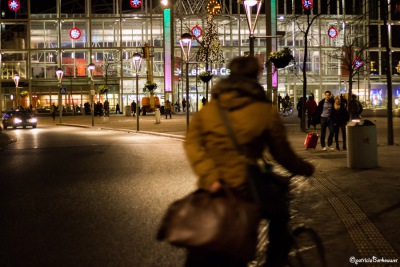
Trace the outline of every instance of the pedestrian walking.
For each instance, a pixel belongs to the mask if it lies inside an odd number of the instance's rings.
[[[131,112],[134,117],[136,115],[136,111],[137,105],[135,101],[133,100],[131,103]]]
[[[357,95],[353,94],[352,93],[351,99],[348,104],[348,109],[350,117],[350,120],[356,119],[360,119],[361,117],[361,113],[363,112],[363,108],[361,102],[357,99]]]
[[[120,107],[118,103],[116,105],[116,114],[120,114]]]
[[[187,155],[195,174],[199,177],[197,184],[200,189],[216,192],[221,188],[221,181],[232,189],[234,193],[244,197],[250,193],[247,182],[247,164],[256,164],[257,160],[263,156],[264,149],[269,148],[270,152],[276,160],[292,173],[303,175],[311,175],[314,171],[314,167],[297,156],[288,142],[285,128],[276,107],[267,98],[263,88],[257,79],[261,68],[258,59],[251,57],[237,57],[230,62],[229,67],[231,74],[217,83],[212,90],[212,99],[206,106],[193,116],[187,134],[184,146]],[[284,267],[287,260],[289,236],[288,230],[289,212],[288,205],[279,206],[279,212],[275,214],[263,214],[269,221],[269,240],[267,262],[265,266]],[[234,260],[225,255],[189,249],[185,265],[186,267],[203,266],[213,266],[246,267],[247,263]],[[248,154],[245,159],[241,156],[230,138],[224,123],[219,114],[220,108],[226,112],[239,144]]]
[[[105,116],[107,116],[108,118],[109,114],[109,101],[107,100],[105,100],[104,104]]]
[[[172,119],[171,110],[172,109],[171,102],[168,100],[166,100],[164,108],[165,114],[165,116],[166,120],[168,115],[169,115],[170,119]]]
[[[347,110],[348,102],[345,96],[342,95],[344,94],[340,94],[340,99],[342,107],[343,105]]]
[[[281,106],[283,99],[280,93],[278,95],[278,110],[281,110]]]
[[[298,118],[300,118],[301,120],[302,116],[303,101],[303,97],[300,97],[296,106],[296,108],[298,112]]]
[[[334,136],[337,150],[340,150],[339,139],[339,132],[340,130],[342,134],[343,146],[342,145],[343,150],[347,150],[346,143],[346,125],[349,119],[349,114],[347,110],[343,104],[341,102],[341,98],[342,97],[339,96],[335,97],[334,107],[332,113],[332,120],[334,128]]]
[[[326,150],[329,148],[331,150],[335,150],[332,146],[333,142],[334,130],[332,120],[332,111],[334,104],[334,102],[331,96],[331,92],[329,91],[325,91],[324,96],[325,94],[325,98],[319,102],[317,109],[318,114],[320,114],[321,132],[321,136],[320,140],[322,148],[322,150]],[[329,135],[327,140],[328,144],[328,148],[326,147],[326,141],[325,139],[326,135],[326,131],[327,127],[329,131]]]
[[[175,109],[175,112],[180,112],[180,106],[178,101],[176,101],[174,105]]]
[[[186,108],[186,102],[185,98],[183,98],[182,103],[183,112],[185,112]]]
[[[56,107],[54,103],[53,103],[51,107],[51,112],[53,120],[54,122],[55,120]]]
[[[317,108],[317,104],[314,98],[314,96],[312,93],[308,98],[307,102],[306,103],[306,109],[308,120],[308,129],[312,125],[314,129],[315,130],[318,123],[318,118],[315,116]]]
[[[203,95],[202,101],[201,99],[202,103],[203,108],[206,104],[207,102],[207,100]]]

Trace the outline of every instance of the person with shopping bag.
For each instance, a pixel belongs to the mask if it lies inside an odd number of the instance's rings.
[[[311,176],[315,170],[313,166],[295,154],[287,139],[286,130],[276,108],[267,98],[258,78],[262,70],[261,64],[255,57],[237,57],[232,60],[228,67],[232,71],[228,77],[219,81],[212,89],[212,100],[201,110],[193,116],[187,134],[184,146],[189,161],[198,179],[197,185],[200,190],[211,192],[218,192],[227,186],[237,197],[246,200],[253,201],[248,179],[248,167],[257,165],[257,160],[263,157],[264,151],[267,147],[275,160],[293,174]],[[286,263],[288,251],[289,235],[288,229],[289,213],[287,201],[281,201],[278,207],[262,213],[261,215],[270,220],[268,258],[266,266],[281,267]],[[185,267],[208,266],[246,267],[248,262],[239,260],[230,255],[216,252],[193,248],[189,247]],[[226,122],[220,117],[221,112],[226,115]],[[232,132],[237,142],[237,146],[232,141]],[[227,129],[226,123],[230,124],[231,134]],[[283,192],[281,198],[285,197]]]

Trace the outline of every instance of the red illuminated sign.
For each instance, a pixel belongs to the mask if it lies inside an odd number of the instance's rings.
[[[302,0],[302,5],[304,9],[309,10],[311,9],[313,5],[313,1],[311,0]]]
[[[355,69],[356,69],[360,68],[363,64],[363,60],[362,62],[359,58],[360,57],[356,57],[353,62],[353,65]]]
[[[140,8],[142,5],[142,0],[130,0],[130,4],[132,8]]]
[[[81,36],[81,31],[76,27],[75,27],[71,29],[69,34],[71,39],[76,40],[80,38]]]
[[[194,26],[191,30],[191,34],[196,38],[198,38],[202,36],[202,32],[203,32],[202,28],[199,26],[198,25]]]
[[[338,34],[338,32],[336,28],[332,26],[328,29],[328,36],[331,38],[336,38]]]
[[[10,10],[15,11],[19,10],[20,8],[20,1],[18,0],[9,0],[8,2],[8,6]]]

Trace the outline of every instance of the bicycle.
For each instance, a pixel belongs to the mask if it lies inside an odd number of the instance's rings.
[[[288,266],[293,267],[309,267],[314,266],[323,267],[327,266],[325,255],[325,251],[321,239],[318,234],[314,229],[302,225],[291,229],[291,233],[290,250],[288,260]],[[249,263],[247,267],[262,267],[266,260],[268,242],[268,228],[269,224],[267,220],[262,220],[259,227],[257,253],[254,261]]]
[[[289,116],[293,114],[293,108],[289,106],[290,107],[282,108],[281,108],[279,112],[281,116],[285,117]]]

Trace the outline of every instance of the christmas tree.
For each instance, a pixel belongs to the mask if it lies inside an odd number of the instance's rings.
[[[216,25],[213,20],[213,15],[209,15],[207,19],[207,25],[203,36],[203,40],[199,42],[201,46],[197,52],[196,57],[196,61],[201,61],[206,62],[206,69],[208,69],[208,63],[224,63],[225,61],[223,53],[220,42],[218,36],[218,29]]]
[[[207,25],[203,36],[203,40],[201,41],[198,40],[201,46],[197,52],[196,57],[196,61],[202,61],[206,63],[206,67],[205,68],[207,72],[209,68],[209,63],[224,63],[225,61],[223,53],[220,42],[218,36],[218,29],[216,25],[213,20],[213,15],[209,15],[207,19]],[[206,82],[206,102],[208,102],[208,95],[209,87],[208,82]]]

